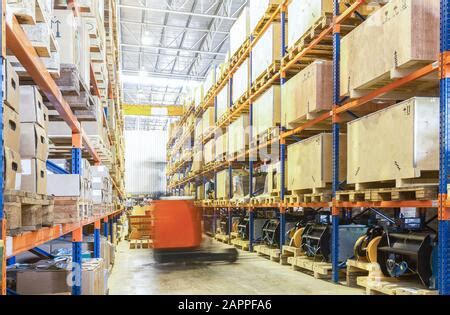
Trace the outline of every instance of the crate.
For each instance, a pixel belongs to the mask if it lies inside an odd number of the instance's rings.
[[[291,145],[287,149],[288,154],[287,165],[288,171],[287,176],[287,189],[291,191],[297,191],[297,195],[316,193],[318,189],[325,189],[330,188],[332,179],[332,135],[327,133],[323,133]],[[345,135],[340,135],[340,181],[345,180],[346,172],[346,157],[347,141]]]
[[[424,98],[416,97],[348,123],[347,168],[347,184],[354,184],[357,191],[370,188],[403,187],[436,185],[438,181],[439,159],[439,98]]]
[[[281,251],[279,248],[273,248],[266,245],[258,245],[254,246],[254,251],[260,256],[267,258],[272,261],[279,262],[280,259]]]
[[[330,279],[332,276],[332,264],[327,262],[323,262],[315,261],[315,259],[310,257],[299,255],[301,256],[291,257],[287,257],[287,263],[291,265],[293,270],[301,271],[308,274],[312,274],[316,279]]]
[[[25,231],[34,231],[44,227],[51,227],[54,223],[54,200],[52,197],[23,191],[14,191],[6,190],[4,193],[4,208],[7,225],[6,227],[8,235],[13,236],[21,233]]]
[[[360,97],[375,89],[406,76],[414,71],[434,62],[438,59],[439,52],[440,8],[438,1],[428,0],[393,0],[367,18],[364,22],[341,40],[341,92],[342,96],[348,95],[352,98]],[[438,78],[435,74],[414,81],[413,85],[403,87],[391,93],[386,94],[382,97],[400,100],[415,96],[427,96],[438,95]],[[369,60],[371,67],[366,67]]]
[[[92,203],[81,199],[76,197],[54,197],[54,224],[78,223],[92,216]]]
[[[239,238],[236,238],[231,240],[231,244],[235,246],[235,247],[244,251],[249,251],[249,240],[243,240]]]

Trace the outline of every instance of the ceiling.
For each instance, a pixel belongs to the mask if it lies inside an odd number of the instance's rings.
[[[229,45],[229,30],[245,5],[247,0],[120,0],[119,5],[121,56],[121,62],[124,102],[132,104],[174,105],[182,103],[184,93],[205,79],[207,73],[212,65],[217,65],[224,61]]]

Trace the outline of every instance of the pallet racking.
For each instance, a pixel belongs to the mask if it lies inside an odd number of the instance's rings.
[[[0,41],[2,45],[0,64],[0,73],[5,61],[7,47],[16,56],[35,83],[42,91],[55,108],[60,116],[72,130],[72,147],[71,151],[72,163],[72,171],[75,175],[81,172],[82,151],[83,147],[87,151],[91,160],[97,165],[101,165],[101,159],[88,137],[82,129],[80,123],[75,116],[52,77],[40,60],[18,21],[13,15],[5,14],[6,0],[2,0],[1,17],[2,31]],[[5,242],[6,254],[1,261],[3,268],[1,294],[6,295],[6,258],[14,260],[14,256],[23,252],[34,249],[38,246],[67,234],[72,233],[73,262],[81,264],[81,247],[83,235],[82,231],[84,226],[94,224],[94,258],[100,258],[100,235],[101,221],[104,221],[104,234],[108,237],[108,221],[111,226],[118,218],[123,209],[120,208],[100,216],[95,216],[78,223],[60,224],[15,236],[6,237],[6,221],[3,210],[3,180],[2,182],[0,201],[0,237]],[[81,286],[82,268],[73,267],[73,278],[72,295],[81,295]],[[109,97],[119,104],[120,90],[115,81],[110,81],[109,90]],[[80,16],[80,10],[75,0],[69,0],[68,5],[76,16]],[[113,180],[113,184],[119,196],[124,199],[123,187],[122,183]],[[3,179],[3,150],[0,150],[0,174]],[[113,35],[114,47],[118,52],[117,29]],[[93,75],[93,92],[100,97],[96,82]],[[0,106],[0,122],[3,114],[3,101]],[[0,130],[0,140],[3,145],[3,132]],[[119,125],[123,124],[120,118],[121,113],[119,105]],[[115,20],[115,3],[113,9],[113,20]],[[109,130],[109,140],[113,142],[112,135]],[[53,169],[58,171],[58,167],[53,164]],[[105,124],[107,117],[103,117]],[[0,74],[1,81],[4,75]],[[3,89],[0,94],[3,98]]]
[[[339,275],[339,265],[337,257],[339,240],[339,219],[341,210],[359,208],[396,208],[405,207],[438,209],[439,231],[439,259],[438,284],[439,294],[450,295],[450,204],[447,198],[447,186],[450,174],[449,162],[450,141],[449,137],[450,123],[448,116],[450,101],[450,0],[441,0],[441,54],[438,61],[423,67],[404,77],[375,90],[359,98],[346,102],[340,99],[340,58],[341,26],[353,13],[360,17],[357,11],[366,1],[362,0],[353,1],[344,12],[340,12],[338,0],[334,0],[334,8],[333,21],[318,34],[303,48],[283,59],[280,71],[276,73],[257,90],[252,90],[247,100],[240,104],[230,107],[226,116],[206,138],[211,137],[215,130],[225,127],[244,112],[248,112],[250,125],[253,118],[252,103],[264,90],[277,81],[283,86],[287,79],[288,71],[293,68],[325,40],[332,40],[333,79],[333,104],[332,109],[290,131],[283,130],[278,139],[269,141],[246,151],[243,156],[247,158],[253,150],[270,145],[275,141],[280,142],[281,184],[280,203],[255,205],[250,203],[237,206],[230,203],[225,206],[199,204],[204,208],[205,216],[212,216],[215,220],[217,211],[223,209],[228,211],[230,223],[233,209],[248,211],[250,220],[250,231],[249,250],[253,249],[253,227],[254,213],[256,209],[277,208],[280,212],[280,243],[284,244],[285,230],[285,217],[287,209],[295,207],[308,207],[317,209],[323,207],[331,208],[333,232],[332,237],[332,280],[337,283]],[[339,149],[340,115],[361,107],[380,96],[432,73],[439,74],[440,82],[440,164],[439,195],[437,200],[412,200],[367,202],[361,201],[336,201],[336,194],[339,190]],[[323,122],[330,122],[332,127],[333,143],[332,157],[333,165],[332,202],[300,203],[285,203],[285,170],[286,150],[288,141],[298,141],[297,135],[309,128]],[[250,44],[243,44],[244,53],[237,51],[238,57],[230,58],[231,62],[226,71],[228,75],[217,83],[208,94],[200,110],[216,105],[217,94],[226,83],[232,83],[232,77],[238,67],[247,57],[252,58],[252,48],[273,21],[279,18],[282,22],[282,57],[287,56],[284,42],[285,23],[288,13],[287,5],[290,1],[284,0],[272,14],[259,31],[250,36]],[[182,194],[185,185],[191,182],[199,182],[197,178],[211,176],[215,179],[216,172],[227,168],[231,172],[233,164],[238,158],[218,164],[169,185],[168,190],[175,194]],[[249,160],[249,189],[251,198],[253,191],[252,182],[253,172],[256,162]],[[189,169],[189,162],[182,164],[176,171]],[[177,141],[173,137],[168,144],[168,149]],[[175,172],[169,169],[168,178]],[[232,231],[228,231],[229,237]],[[185,121],[184,116],[181,123]]]

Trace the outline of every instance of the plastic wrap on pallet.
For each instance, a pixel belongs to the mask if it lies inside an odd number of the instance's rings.
[[[233,199],[238,198],[242,198],[248,195],[249,195],[249,177],[248,172],[242,171],[241,173],[233,176]]]

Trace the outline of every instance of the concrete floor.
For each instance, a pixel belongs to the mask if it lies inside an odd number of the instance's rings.
[[[254,295],[264,294],[285,295],[293,294],[298,295],[360,295],[365,292],[361,289],[350,288],[340,285],[336,285],[323,280],[319,280],[290,268],[257,256],[257,254],[239,251],[239,260],[233,264],[176,265],[158,265],[154,262],[151,249],[129,249],[129,243],[124,241],[119,244],[114,267],[109,280],[110,295],[151,295],[155,294],[172,295]],[[206,243],[215,247],[223,247],[227,245],[209,239]]]

